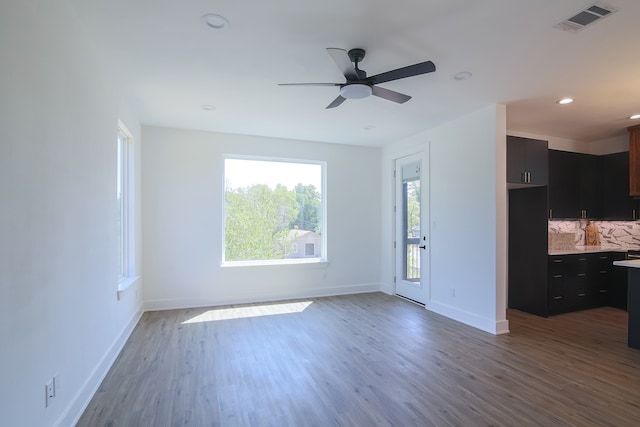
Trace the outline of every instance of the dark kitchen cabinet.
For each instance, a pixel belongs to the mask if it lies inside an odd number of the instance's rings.
[[[595,253],[560,255],[549,255],[548,260],[548,314],[552,315],[579,310],[602,306],[611,306],[626,309],[626,296],[622,294],[626,289],[626,275],[623,267],[612,266],[614,261],[625,259],[625,252],[599,252]]]
[[[626,272],[624,268],[612,265],[614,261],[623,260],[627,257],[625,253],[609,252],[605,252],[592,255],[593,260],[591,264],[590,274],[591,278],[589,290],[591,302],[593,306],[614,306],[619,308],[626,303],[626,296],[624,302],[620,301],[620,293],[623,287],[626,294]]]
[[[602,199],[603,195],[602,178],[602,160],[600,156],[554,150],[549,150],[549,200],[549,218],[601,218],[603,206]]]
[[[548,256],[548,295],[549,313],[550,315],[579,310],[592,307],[592,296],[590,290],[592,277],[590,273],[590,263],[593,263],[592,254],[576,254],[574,255]]]
[[[548,316],[547,297],[547,267],[548,231],[546,207],[547,193],[547,188],[543,186],[509,190],[509,204],[508,295],[508,307],[544,317]]]
[[[613,261],[625,259],[625,252],[602,252],[544,256],[543,260],[538,259],[538,252],[528,253],[522,248],[512,250],[510,235],[509,264],[509,308],[516,309],[544,317],[569,312],[603,306],[611,306],[627,310],[627,277],[625,268],[614,266]],[[528,198],[536,196],[523,194],[518,190],[510,190],[510,199],[516,191],[516,198],[524,197]],[[529,256],[533,256],[533,262],[527,263],[523,260]],[[525,233],[518,235],[515,231],[517,236],[527,238],[532,237]],[[510,234],[515,230],[510,220]],[[510,214],[517,213],[510,209]]]
[[[629,136],[629,184],[630,188],[629,195],[633,197],[640,197],[640,125],[636,125],[628,128]]]
[[[602,164],[602,157],[593,155],[583,154],[579,154],[579,161],[581,185],[580,190],[580,210],[584,211],[583,218],[602,218],[603,214],[603,197]]]
[[[638,218],[638,201],[629,195],[629,152],[621,152],[602,156],[603,194],[603,219],[610,220],[634,220]]]
[[[507,136],[507,182],[513,184],[536,185],[540,186],[547,185],[548,181],[548,142],[544,141],[527,138],[511,136]]]
[[[625,310],[627,310],[628,298],[628,268],[617,266],[612,266],[610,276],[611,277],[608,289],[608,300],[607,305],[613,307]],[[619,253],[614,253],[612,259],[614,261],[625,259],[625,254]]]
[[[577,153],[555,150],[548,150],[549,169],[548,200],[550,218],[580,218],[579,213],[581,180]]]

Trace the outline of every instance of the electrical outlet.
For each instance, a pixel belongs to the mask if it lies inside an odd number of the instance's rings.
[[[54,379],[51,379],[45,386],[45,407],[49,407],[51,405],[53,398],[54,400],[55,394]]]

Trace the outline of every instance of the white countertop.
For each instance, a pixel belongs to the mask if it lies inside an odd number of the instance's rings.
[[[613,265],[625,267],[634,268],[640,268],[640,259],[634,259],[632,260],[625,260],[615,261],[614,260]]]
[[[562,249],[548,250],[548,255],[559,255],[576,254],[587,253],[610,252],[626,252],[629,250],[640,250],[640,245],[626,245],[622,246],[616,245],[606,245],[588,246],[584,245],[582,246],[576,246],[570,249]]]

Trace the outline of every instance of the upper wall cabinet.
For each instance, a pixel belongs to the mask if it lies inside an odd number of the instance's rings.
[[[579,162],[581,183],[580,192],[580,209],[583,210],[583,218],[591,218],[593,219],[602,218],[603,214],[603,180],[602,167],[603,161],[601,156],[581,154]]]
[[[603,218],[607,220],[634,220],[638,219],[638,200],[629,196],[629,152],[621,152],[602,156],[603,162]]]
[[[639,125],[628,128],[630,137],[629,144],[629,195],[633,197],[640,197],[640,125]]]
[[[549,218],[581,218],[580,199],[581,183],[579,163],[578,158],[576,153],[554,150],[549,150],[548,154],[549,158],[549,179],[548,196]]]
[[[507,136],[507,182],[511,184],[510,188],[515,188],[519,186],[543,186],[548,184],[548,142],[539,140],[512,136]]]
[[[581,218],[602,218],[602,159],[598,156],[554,150],[549,150],[549,186],[548,190],[549,200],[549,217],[570,219]]]

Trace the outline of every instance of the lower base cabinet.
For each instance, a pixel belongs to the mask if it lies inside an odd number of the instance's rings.
[[[612,252],[610,253],[603,253],[595,254],[598,259],[594,273],[598,275],[598,279],[594,281],[593,290],[595,294],[595,302],[597,306],[611,306],[627,310],[627,271],[624,267],[612,266],[613,261],[624,260],[627,254],[618,252]]]
[[[617,252],[604,252],[600,253],[560,255],[548,255],[548,314],[552,315],[601,306],[613,306],[626,309],[626,298],[622,302],[621,297],[626,289],[626,275],[625,270],[612,265],[613,261],[625,259],[625,254]]]
[[[587,254],[580,254],[577,255],[550,256],[548,266],[548,299],[549,315],[556,314],[577,310],[584,308],[588,308],[588,286],[589,262],[591,257]]]

